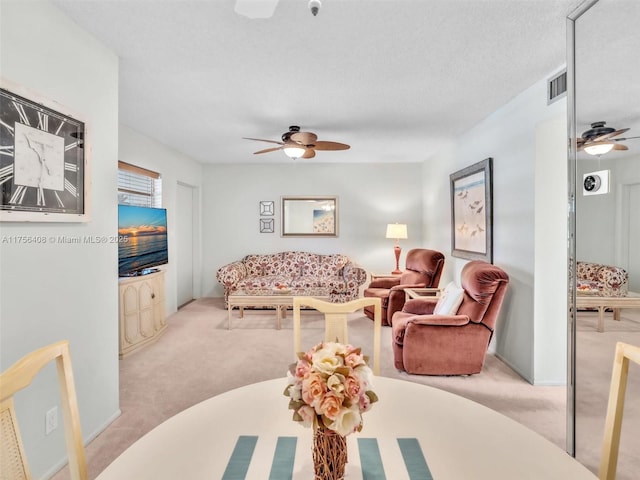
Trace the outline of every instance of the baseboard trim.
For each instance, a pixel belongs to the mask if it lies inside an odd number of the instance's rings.
[[[514,365],[504,357],[497,352],[494,352],[494,355],[501,361],[508,366],[513,370],[520,376],[529,383],[533,385],[534,385],[533,381],[532,380],[529,376],[524,374],[519,368]]]
[[[492,352],[496,357],[508,366],[513,370],[520,376],[529,383],[534,386],[559,386],[566,387],[567,385],[566,380],[565,382],[557,381],[536,381],[530,378],[526,375],[518,368],[501,355],[496,352]]]
[[[93,432],[89,436],[85,438],[83,443],[86,449],[88,444],[92,441],[115,421],[122,413],[120,409],[118,409],[109,417],[105,423],[104,423]],[[68,460],[66,456],[48,470],[39,480],[49,480],[68,464]]]
[[[84,444],[85,447],[92,441],[117,419],[122,413],[120,409],[117,409],[112,416],[108,418],[108,420],[97,429],[90,435],[85,439]]]

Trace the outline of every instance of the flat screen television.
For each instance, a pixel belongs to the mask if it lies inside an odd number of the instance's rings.
[[[168,263],[167,220],[166,209],[127,205],[118,205],[118,218],[119,240],[118,244],[119,276],[134,276],[154,272],[154,267]]]

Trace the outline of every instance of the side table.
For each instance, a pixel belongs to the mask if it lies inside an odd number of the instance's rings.
[[[432,297],[439,298],[442,291],[442,289],[438,288],[406,288],[404,289],[406,297],[406,300],[418,298],[423,297]]]
[[[373,281],[380,278],[397,278],[401,277],[402,274],[384,273],[386,274],[375,273],[371,273],[371,281]]]

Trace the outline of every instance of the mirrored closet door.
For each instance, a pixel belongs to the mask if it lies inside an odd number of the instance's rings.
[[[629,129],[623,132],[614,134],[595,149],[578,148],[572,154],[573,178],[575,190],[575,244],[570,246],[570,256],[577,262],[586,262],[623,268],[628,274],[628,290],[640,293],[640,3],[636,0],[599,0],[591,3],[573,21],[574,37],[575,95],[569,95],[570,128],[574,130],[577,139]],[[604,426],[616,341],[640,345],[640,308],[620,309],[620,321],[613,320],[613,311],[604,312],[603,332],[598,331],[598,312],[579,310],[569,321],[573,346],[572,353],[573,388],[569,403],[569,448],[573,440],[576,458],[596,473],[600,461]],[[617,480],[637,480],[640,470],[640,367],[631,364],[623,422]],[[575,107],[575,118],[570,118]]]

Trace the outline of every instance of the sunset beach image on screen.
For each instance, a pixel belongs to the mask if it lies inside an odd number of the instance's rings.
[[[125,205],[118,205],[119,261],[119,276],[125,276],[132,275],[159,265],[168,263],[167,220],[166,215],[166,209]]]

